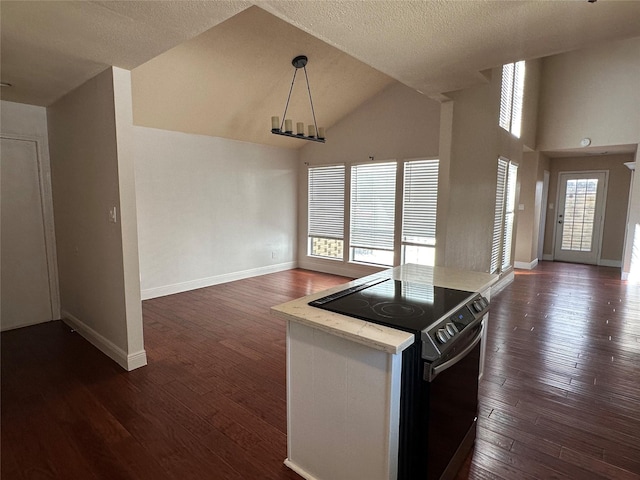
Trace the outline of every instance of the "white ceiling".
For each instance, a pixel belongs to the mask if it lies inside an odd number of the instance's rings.
[[[617,39],[640,36],[640,1],[600,0],[593,4],[583,0],[517,1],[442,1],[340,1],[336,0],[192,1],[1,1],[0,6],[1,28],[1,79],[14,87],[0,89],[1,99],[46,106],[110,65],[133,70],[134,82],[147,67],[136,68],[164,52],[172,60],[204,65],[216,59],[215,67],[203,70],[199,85],[184,85],[180,95],[194,104],[224,104],[224,110],[198,115],[202,122],[211,123],[211,116],[223,118],[213,130],[203,124],[196,132],[275,144],[251,133],[265,127],[264,111],[282,110],[287,94],[274,94],[274,85],[290,83],[292,56],[307,53],[317,115],[323,113],[327,128],[394,79],[437,99],[441,93],[486,81],[479,72],[514,60],[536,58]],[[181,81],[173,66],[164,75],[160,68],[155,83],[175,91]],[[262,81],[252,83],[245,79],[246,88],[203,88],[253,75]],[[225,119],[235,118],[235,137],[224,131]],[[331,102],[333,91],[348,99]],[[264,11],[271,13],[290,25],[270,19]],[[301,142],[284,138],[296,149]],[[158,92],[158,100],[172,97]],[[257,34],[264,35],[256,45]],[[183,44],[176,52],[168,50]]]

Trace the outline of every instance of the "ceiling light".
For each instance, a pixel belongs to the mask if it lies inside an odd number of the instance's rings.
[[[295,57],[292,61],[292,65],[295,67],[292,81],[285,107],[282,123],[277,115],[271,117],[272,124],[270,133],[317,142],[325,143],[325,133],[322,127],[318,128],[317,125],[306,69],[306,65],[309,59],[303,55]],[[312,115],[314,124],[308,126],[308,135],[305,136],[304,127],[304,122],[296,122],[296,134],[293,133],[293,121],[286,118],[286,115],[297,72],[301,68],[304,70]]]

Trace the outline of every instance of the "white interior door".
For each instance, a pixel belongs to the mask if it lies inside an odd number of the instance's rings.
[[[598,264],[602,237],[602,227],[604,220],[604,207],[606,191],[607,172],[586,172],[582,173],[559,173],[559,187],[554,260],[590,264]]]
[[[1,264],[0,287],[1,296],[0,321],[0,328],[4,330],[53,320],[52,292],[50,287],[49,268],[45,235],[45,220],[37,146],[37,142],[3,137],[0,141],[0,259]]]

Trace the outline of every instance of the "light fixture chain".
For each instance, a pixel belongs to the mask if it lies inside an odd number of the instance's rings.
[[[303,67],[304,71],[307,85],[310,102],[313,119],[316,133],[317,136],[318,134],[318,129],[315,114],[310,88],[309,82],[306,69],[306,66]]]
[[[294,73],[290,89],[285,107],[284,113],[282,119],[281,126],[280,124],[280,129],[282,132],[285,121],[286,115],[292,92],[296,77],[297,71],[297,69],[294,69]]]

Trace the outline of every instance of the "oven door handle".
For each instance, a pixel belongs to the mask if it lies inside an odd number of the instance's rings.
[[[453,366],[464,358],[470,351],[474,349],[481,340],[482,334],[482,329],[483,325],[479,324],[480,327],[475,337],[472,342],[459,353],[454,357],[439,365],[425,369],[424,375],[424,379],[430,382],[439,374],[445,370]]]

